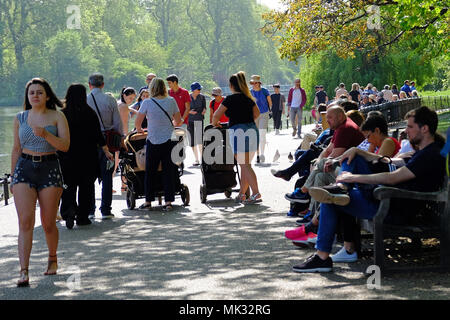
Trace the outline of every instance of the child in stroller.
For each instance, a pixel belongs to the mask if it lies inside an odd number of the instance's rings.
[[[136,206],[136,199],[145,198],[145,159],[147,132],[141,133],[132,130],[125,138],[125,144],[128,150],[127,152],[122,152],[120,155],[121,160],[119,166],[121,171],[122,179],[127,186],[127,192],[126,199],[128,209],[133,210]],[[183,162],[177,163],[174,167],[177,172],[175,175],[175,195],[180,195],[184,206],[188,206],[190,201],[189,189],[186,185],[181,183],[180,178],[183,174],[184,168]],[[154,180],[158,181],[157,188],[157,195],[160,206],[162,203],[162,197],[164,194],[162,179],[161,165],[157,173],[158,177]],[[182,143],[184,138],[185,133],[182,128],[176,128],[175,131],[180,143]]]

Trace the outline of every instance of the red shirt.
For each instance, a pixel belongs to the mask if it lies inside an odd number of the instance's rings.
[[[212,114],[213,113],[218,109],[220,105],[224,100],[223,96],[222,98],[217,104],[215,99],[211,101],[210,106]],[[220,123],[227,123],[229,122],[229,118],[224,114],[223,115],[220,119]]]
[[[190,95],[188,91],[186,89],[179,87],[178,91],[174,93],[172,89],[169,90],[169,95],[175,99],[179,109],[182,118],[184,114],[186,109],[186,102],[190,103],[191,101]],[[185,124],[188,124],[188,116],[184,121]]]
[[[347,149],[358,146],[361,142],[365,140],[364,136],[357,125],[349,118],[346,119],[348,120],[336,129],[331,142],[334,144],[334,148],[342,148]]]

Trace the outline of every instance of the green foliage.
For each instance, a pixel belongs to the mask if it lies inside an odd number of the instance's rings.
[[[298,67],[281,60],[272,41],[262,36],[258,28],[262,25],[261,8],[254,0],[205,1],[179,0],[79,0],[75,2],[68,0],[29,1],[23,0],[0,0],[0,78],[4,84],[0,89],[0,104],[19,104],[23,98],[24,86],[30,78],[39,76],[48,79],[58,95],[64,96],[66,88],[75,81],[87,84],[89,73],[98,72],[105,74],[105,90],[119,92],[123,86],[143,87],[146,73],[152,72],[163,78],[172,73],[178,74],[182,85],[187,88],[196,80],[205,87],[205,94],[216,85],[226,86],[230,75],[242,69],[250,74],[261,74],[267,83],[290,81],[289,77],[298,71]],[[67,12],[68,5],[79,5],[81,16],[81,29],[68,29],[68,21],[72,14]]]

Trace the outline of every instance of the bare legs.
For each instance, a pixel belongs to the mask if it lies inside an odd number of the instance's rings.
[[[58,188],[52,187],[44,189],[38,192],[34,189],[30,188],[28,184],[18,184],[13,187],[15,204],[18,215],[19,225],[19,230],[18,247],[21,269],[28,269],[32,246],[34,225],[35,225],[35,217],[36,201],[39,200],[40,208],[40,216],[43,229],[45,233],[49,254],[49,263],[47,273],[48,275],[55,274],[57,269],[56,260],[57,250],[59,237],[59,233],[56,224],[56,218],[58,206],[62,193],[62,188]]]
[[[251,152],[249,153],[239,153],[235,155],[238,164],[240,164],[241,172],[240,195],[244,195],[250,186],[253,195],[257,195],[259,192],[258,184],[256,174],[251,166],[251,162],[255,155],[255,152]]]

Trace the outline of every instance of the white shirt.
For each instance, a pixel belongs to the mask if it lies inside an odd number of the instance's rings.
[[[292,108],[300,108],[300,107],[302,100],[302,94],[300,89],[294,89],[292,98],[291,107]]]

